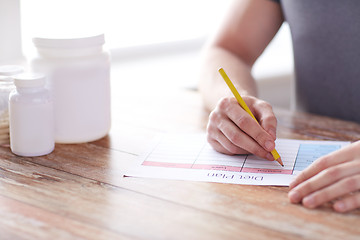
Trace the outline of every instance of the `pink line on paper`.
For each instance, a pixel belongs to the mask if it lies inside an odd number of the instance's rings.
[[[216,165],[200,164],[196,164],[191,168],[195,169],[199,169],[216,170],[229,171],[240,172],[242,168],[243,167],[228,166],[220,165]]]
[[[275,169],[265,169],[249,168],[244,168],[243,167],[242,172],[252,173],[256,173],[273,174],[292,174],[292,170]]]

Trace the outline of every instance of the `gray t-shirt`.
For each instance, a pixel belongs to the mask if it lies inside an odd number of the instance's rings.
[[[294,52],[296,84],[297,109],[333,117],[360,122],[360,0],[281,0],[280,2],[285,19],[289,24],[291,30]]]

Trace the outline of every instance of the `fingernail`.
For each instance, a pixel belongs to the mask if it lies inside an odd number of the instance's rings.
[[[274,161],[274,159],[272,155],[273,154],[267,153],[266,158],[266,159],[270,161]]]
[[[297,191],[290,191],[288,195],[288,197],[292,203],[297,203],[301,200],[300,195]]]
[[[311,208],[315,207],[315,201],[314,197],[310,196],[306,197],[305,197],[302,202],[304,203],[302,204],[306,207]]]
[[[266,140],[265,145],[266,150],[271,151],[275,148],[274,143],[271,141],[267,141]]]
[[[289,185],[289,188],[292,189],[294,188],[296,182],[295,181],[294,179]]]
[[[276,139],[276,130],[274,128],[270,128],[272,129],[269,129],[268,133],[275,139]]]
[[[344,203],[342,202],[336,202],[334,206],[335,210],[339,212],[343,212],[346,211],[346,207]]]
[[[296,185],[297,187],[298,181],[297,180],[297,176],[293,176],[292,180],[289,185],[290,190],[294,188]]]

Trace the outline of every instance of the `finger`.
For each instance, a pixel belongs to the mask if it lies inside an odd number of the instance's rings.
[[[211,145],[216,151],[230,155],[241,154],[248,154],[248,152],[235,145],[229,140],[224,136],[222,132],[218,130],[217,132],[212,131],[211,134],[208,134],[208,141]]]
[[[344,162],[353,160],[356,155],[358,152],[356,148],[360,148],[360,146],[359,142],[355,144],[353,144],[322,157],[313,162],[309,167],[304,170],[295,178],[293,182],[290,183],[289,188],[292,189],[301,183],[312,177],[325,169],[335,165],[337,165]]]
[[[228,150],[221,144],[217,141],[213,139],[208,141],[209,143],[213,148],[215,150],[218,152],[223,153],[229,155],[236,155],[232,152],[231,152]],[[236,154],[247,154],[247,152],[245,150],[239,149],[239,153]]]
[[[305,197],[312,193],[320,190],[330,185],[335,183],[340,180],[353,175],[360,173],[360,161],[353,161],[334,166],[324,170],[318,174],[304,182],[303,182],[296,187],[291,190],[288,195],[289,198],[292,203],[297,203],[301,201]],[[325,199],[325,201],[329,201],[329,199]]]
[[[360,175],[353,175],[355,176],[348,177],[325,188],[315,192],[307,196],[302,200],[302,204],[306,207],[311,208],[315,208],[325,203],[355,191],[359,189],[360,187]]]
[[[353,194],[335,202],[333,206],[334,210],[338,212],[346,212],[360,208],[360,193],[358,192],[354,194]]]
[[[223,147],[220,143],[213,139],[209,140],[208,139],[209,144],[213,147],[212,148],[218,152],[223,153],[229,155],[233,155],[233,153],[232,153]]]
[[[225,148],[230,147],[230,143],[253,154],[258,156],[269,160],[272,161],[274,160],[273,156],[267,151],[265,150],[256,142],[250,137],[238,128],[233,122],[229,120],[229,121],[224,120],[218,127],[225,137],[226,138],[221,138],[223,137],[219,136],[218,142],[220,142]]]
[[[235,125],[249,136],[259,145],[267,152],[271,152],[275,147],[275,143],[273,137],[264,130],[246,111],[241,108],[236,102],[237,106],[228,111],[228,116],[229,118]],[[259,155],[253,152],[255,154],[259,156],[261,155]],[[237,146],[237,143],[233,143],[236,144]]]
[[[228,125],[235,125],[228,118],[225,112],[218,107],[210,114],[209,119],[209,121],[207,127],[207,139],[210,144],[216,151],[227,154],[231,155],[238,154],[247,154],[248,152],[242,149],[229,141],[219,129],[219,126],[223,125],[227,126]],[[235,129],[240,132],[243,134],[239,129]],[[225,101],[227,99],[225,99],[221,101]]]
[[[255,104],[254,109],[254,114],[257,119],[258,119],[259,123],[266,132],[274,139],[275,141],[276,137],[277,119],[276,118],[271,105],[268,103],[264,101],[259,101]]]

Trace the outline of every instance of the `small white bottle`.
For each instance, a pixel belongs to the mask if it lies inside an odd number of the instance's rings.
[[[15,89],[12,76],[23,72],[24,71],[23,67],[16,65],[2,65],[4,66],[0,66],[0,145],[4,146],[8,146],[9,144],[9,118],[8,107],[9,95],[11,91]]]
[[[53,104],[51,96],[49,92],[45,87],[45,76],[40,74],[28,73],[18,75],[14,76],[14,82],[16,89],[10,93],[9,100],[10,141],[10,147],[12,152],[17,155],[24,156],[39,156],[48,154],[52,152],[54,148],[54,127]]]

